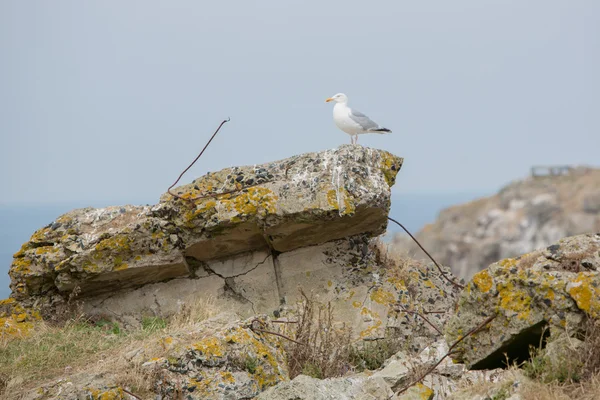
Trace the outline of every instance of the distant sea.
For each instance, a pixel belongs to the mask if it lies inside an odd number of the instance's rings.
[[[8,297],[10,293],[8,272],[12,259],[12,255],[19,250],[22,244],[27,241],[34,232],[52,222],[59,216],[73,209],[88,206],[88,204],[74,204],[46,205],[0,205],[0,299]],[[405,225],[411,232],[416,233],[426,224],[434,221],[439,211],[449,206],[466,202],[488,194],[486,193],[463,193],[419,194],[393,193],[390,216]],[[394,224],[389,224],[388,233],[385,238],[389,239],[400,229]],[[127,204],[117,202],[109,204]],[[103,206],[100,204],[94,204],[91,206]]]

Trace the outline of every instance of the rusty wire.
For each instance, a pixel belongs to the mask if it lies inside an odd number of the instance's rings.
[[[133,393],[129,391],[124,388],[121,387],[122,391],[127,394],[135,398],[135,399],[142,400],[142,399]]]
[[[389,220],[395,223],[401,227],[411,238],[421,249],[430,259],[437,267],[442,277],[459,289],[463,289],[464,285],[459,284],[448,277],[444,272],[442,268],[433,257],[405,227],[401,223],[390,217],[388,217],[388,221]]]
[[[438,328],[422,314],[418,311],[414,310],[415,311],[409,310],[404,306],[405,305],[399,304],[398,305],[405,313],[418,315],[420,317],[436,331],[441,335],[443,336],[443,334],[439,328]]]
[[[392,398],[394,395],[398,395],[404,392],[417,383],[421,381],[438,367],[444,359],[454,353],[453,349],[461,342],[466,338],[476,333],[485,327],[489,323],[494,320],[497,316],[497,314],[494,314],[472,329],[453,343],[449,348],[446,354],[439,359],[434,365],[429,368],[417,378],[413,380],[410,384],[406,385],[400,390],[393,395],[388,398],[388,400]]]
[[[308,345],[307,344],[297,341],[285,335],[279,333],[266,330],[259,327],[257,326],[261,326],[264,324],[259,319],[255,319],[251,322],[250,327],[250,329],[255,332],[259,332],[266,333],[278,336],[283,338],[300,345],[304,346]],[[280,322],[282,321],[277,321]]]

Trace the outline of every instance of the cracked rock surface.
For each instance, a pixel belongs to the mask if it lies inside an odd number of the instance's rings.
[[[159,204],[152,206],[117,206],[98,209],[88,208],[74,210],[58,218],[52,223],[35,232],[15,255],[10,270],[12,297],[24,302],[58,293],[63,295],[75,294],[81,297],[88,297],[177,278],[195,277],[206,269],[196,267],[211,260],[224,259],[252,251],[284,252],[358,234],[380,235],[385,230],[390,203],[390,189],[404,160],[387,152],[354,145],[344,145],[339,148],[318,153],[309,153],[262,165],[229,168],[204,176],[172,191],[183,199],[164,194]]]

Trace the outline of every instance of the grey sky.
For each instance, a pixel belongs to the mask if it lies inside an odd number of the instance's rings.
[[[323,101],[337,92],[346,92],[352,105],[395,132],[389,135],[360,136],[359,144],[386,149],[407,159],[397,183],[401,192],[453,192],[491,190],[527,173],[530,164],[565,163],[599,164],[600,134],[600,1],[558,0],[329,1],[26,1],[0,0],[0,183],[2,203],[37,203],[74,201],[115,202],[154,202],[196,155],[223,117],[232,118],[197,165],[183,178],[183,184],[204,173],[233,165],[262,163],[304,152],[324,150],[351,141],[332,124],[332,105]]]

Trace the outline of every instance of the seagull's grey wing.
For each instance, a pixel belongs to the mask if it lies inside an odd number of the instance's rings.
[[[373,121],[368,117],[362,113],[358,111],[354,110],[351,109],[349,116],[353,121],[359,124],[364,131],[367,131],[373,129],[379,129],[380,127],[378,124]]]

